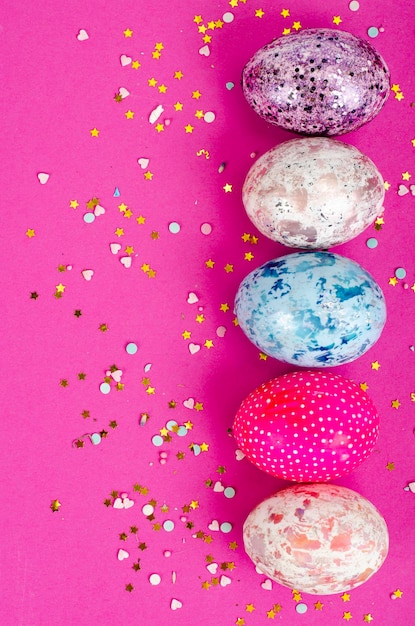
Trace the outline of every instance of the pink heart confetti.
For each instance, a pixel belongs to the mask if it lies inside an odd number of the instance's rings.
[[[176,610],[182,608],[182,603],[180,600],[173,598],[171,601],[171,602],[170,606],[172,610]]]
[[[37,174],[37,175],[39,182],[43,185],[47,183],[50,177],[51,176],[47,173],[41,172]]]
[[[123,372],[122,370],[116,370],[112,372],[110,372],[110,376],[112,377],[115,382],[120,382]]]
[[[218,564],[216,563],[210,563],[206,566],[208,571],[213,575],[215,575],[217,571],[218,567]]]
[[[123,508],[128,509],[134,506],[135,502],[127,497],[122,500]]]
[[[85,270],[84,269],[81,273],[82,275],[86,281],[90,281],[92,278],[94,274],[94,271],[89,269]]]
[[[150,162],[148,158],[144,157],[140,157],[137,161],[138,165],[144,170],[148,167],[149,163]]]
[[[261,588],[265,590],[272,590],[273,587],[272,582],[270,579],[264,579],[266,580],[261,583]]]
[[[208,45],[203,45],[199,50],[199,54],[206,57],[210,56],[210,49]]]
[[[120,62],[123,67],[127,66],[127,65],[131,64],[132,60],[132,58],[124,54],[122,54],[120,58]]]
[[[198,295],[193,292],[189,292],[187,300],[188,303],[191,304],[197,303],[199,300]]]
[[[405,186],[406,185],[400,184],[398,190],[398,194],[399,196],[403,196],[409,193],[409,189]]]
[[[119,549],[118,554],[117,552],[117,557],[119,561],[122,561],[126,559],[130,556],[128,552],[127,551],[123,549]]]
[[[217,336],[223,338],[225,335],[227,330],[225,326],[219,326],[216,330],[216,332]]]
[[[129,96],[130,94],[130,92],[124,87],[120,87],[118,92],[122,99],[123,99]]]
[[[193,355],[200,351],[201,347],[199,344],[190,343],[188,346],[189,352]]]
[[[111,243],[110,246],[111,253],[115,255],[121,250],[121,245],[117,243]]]
[[[98,204],[95,208],[94,211],[94,215],[98,217],[99,216],[105,214],[105,208]]]
[[[193,409],[195,404],[195,402],[194,398],[189,398],[183,402],[184,407],[189,409]]]
[[[245,459],[245,455],[240,449],[236,449],[238,450],[235,450],[235,454],[236,458],[237,461],[241,461],[244,457]]]
[[[88,39],[90,37],[85,29],[80,29],[77,35],[78,42],[79,41],[84,41]]]
[[[121,264],[126,268],[130,268],[132,264],[132,258],[128,256],[126,257],[121,257],[120,260]]]

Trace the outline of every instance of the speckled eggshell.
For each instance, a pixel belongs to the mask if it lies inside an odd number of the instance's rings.
[[[342,593],[360,586],[379,570],[387,555],[389,543],[388,532],[385,521],[373,504],[357,493],[347,488],[329,484],[314,483],[305,485],[296,485],[283,490],[265,500],[251,512],[245,522],[243,530],[245,550],[259,571],[282,585],[305,593],[326,595]]]
[[[305,29],[299,32],[281,37],[259,49],[247,63],[242,73],[242,86],[245,97],[254,110],[268,122],[298,133],[313,135],[339,135],[356,129],[373,119],[377,115],[388,98],[390,87],[390,74],[385,62],[370,43],[347,32],[333,29]]]
[[[235,310],[240,327],[246,335],[263,353],[285,362],[304,367],[329,367],[351,362],[366,352],[379,338],[386,321],[386,305],[382,291],[371,275],[357,263],[339,255],[327,252],[298,252],[269,261],[253,271],[243,280],[236,295]]]
[[[259,158],[249,171],[244,183],[242,195],[247,215],[262,234],[289,247],[304,248],[327,248],[344,243],[357,236],[382,213],[385,191],[383,178],[373,162],[355,147],[329,138],[314,137],[294,139],[274,147]]]
[[[341,376],[329,372],[311,371],[297,371],[271,380],[252,391],[242,403],[236,415],[233,426],[233,433],[238,447],[256,467],[278,478],[299,482],[327,481],[344,476],[355,469],[372,453],[378,437],[379,421],[377,412],[370,398],[356,383]]]

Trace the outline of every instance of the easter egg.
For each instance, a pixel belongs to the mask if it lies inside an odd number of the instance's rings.
[[[298,133],[314,135],[338,135],[355,130],[375,117],[386,102],[390,88],[390,75],[386,63],[370,43],[347,32],[332,29],[314,28],[277,38],[257,51],[243,68],[242,85],[245,98],[255,111],[268,122]]]
[[[326,137],[310,137],[290,140],[273,148],[260,157],[249,171],[243,186],[242,198],[247,215],[262,234],[289,247],[304,248],[327,248],[344,243],[357,236],[382,213],[385,191],[383,178],[373,162],[353,146]]]
[[[389,543],[388,532],[385,521],[373,504],[357,493],[347,488],[330,484],[312,483],[288,487],[264,500],[248,515],[243,528],[243,534],[245,550],[259,571],[282,585],[305,593],[326,595],[345,592],[360,586],[379,570],[387,555]]]
[[[382,291],[371,275],[357,263],[339,255],[327,252],[297,252],[267,262],[251,272],[240,284],[235,300],[235,310],[240,327],[246,335],[263,353],[285,362],[304,367],[329,367],[351,362],[366,352],[378,339],[386,321],[386,306]]]
[[[355,469],[372,453],[378,437],[379,421],[377,412],[369,396],[354,382],[336,374],[318,371],[297,371],[266,382],[250,393],[242,403],[235,417],[232,431],[238,447],[256,467],[278,478],[300,482],[328,481],[345,475]]]

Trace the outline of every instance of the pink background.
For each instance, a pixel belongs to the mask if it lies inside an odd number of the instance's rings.
[[[414,494],[403,489],[415,476],[415,398],[413,313],[415,300],[413,250],[415,215],[415,164],[414,85],[413,6],[406,0],[391,2],[362,0],[354,13],[344,0],[271,2],[131,1],[14,2],[3,0],[0,12],[2,79],[2,339],[2,537],[0,622],[8,626],[62,624],[230,625],[279,623],[305,626],[369,622],[383,626],[415,624]],[[386,195],[384,224],[378,232],[373,227],[336,251],[361,263],[385,289],[389,318],[381,339],[364,357],[335,371],[367,385],[381,416],[381,433],[374,455],[349,477],[336,481],[368,497],[384,515],[390,531],[390,553],[379,574],[345,598],[302,596],[308,613],[299,615],[291,591],[275,584],[268,591],[243,550],[241,524],[258,501],[285,485],[237,458],[229,429],[240,402],[258,383],[293,369],[272,359],[264,360],[234,324],[233,299],[241,279],[258,264],[289,251],[259,235],[257,244],[242,241],[243,234],[258,235],[243,212],[240,188],[254,157],[293,135],[269,126],[246,105],[239,84],[242,67],[256,49],[300,21],[301,27],[335,27],[334,16],[341,16],[340,28],[366,38],[369,26],[382,29],[373,42],[387,62],[395,89],[379,116],[366,127],[342,137],[372,158],[390,185]],[[174,433],[158,448],[151,442],[170,419],[194,424],[183,438]],[[102,395],[100,384],[113,363],[121,370],[124,388]],[[96,196],[106,211],[91,224],[83,222],[87,202]],[[126,492],[135,504],[127,510],[113,508],[111,492]],[[205,43],[194,19],[199,14],[210,38],[210,57],[198,53]],[[159,133],[147,118],[158,104],[164,105]],[[231,500],[211,487],[218,481],[237,490]],[[208,529],[214,521],[233,524],[230,534]],[[151,500],[155,501],[154,519],[147,519],[140,509]],[[213,111],[217,118],[210,124],[194,115],[198,111]],[[126,246],[133,247],[131,268],[122,267]],[[406,268],[406,278],[389,285],[397,267]],[[109,434],[96,446],[87,435],[103,431]],[[135,355],[126,354],[125,345],[132,340],[140,347]],[[235,20],[211,28],[229,10]],[[127,55],[142,66],[121,65],[120,55]],[[158,528],[166,518],[175,523],[172,532]],[[114,98],[121,87],[131,93],[119,103]],[[370,251],[365,242],[374,235],[379,247]],[[162,576],[158,587],[149,583],[152,572]],[[209,560],[218,564],[217,575],[206,570]],[[200,233],[202,223],[212,224],[211,235]],[[171,221],[180,224],[179,234],[168,232]],[[232,581],[225,586],[215,584],[222,574]],[[118,208],[123,202],[133,214],[128,218]],[[157,273],[152,279],[142,268],[145,263]],[[117,557],[120,547],[130,554],[122,562]],[[117,254],[110,253],[111,242],[123,246]],[[46,185],[39,182],[38,173],[50,174]],[[143,412],[151,416],[144,426],[138,425]],[[89,35],[83,42],[76,38],[81,28]],[[137,163],[139,158],[150,159],[146,170]],[[209,449],[196,456],[194,443]],[[172,611],[171,599],[181,601],[182,607]],[[83,277],[83,270],[94,270],[90,282]],[[55,499],[62,505],[54,513],[50,507]],[[217,336],[218,326],[227,328],[224,337]],[[390,596],[399,588],[403,596],[394,600]],[[168,453],[165,465],[160,463],[160,452]],[[193,291],[199,302],[186,302]],[[191,355],[190,342],[201,349]],[[162,42],[159,59],[152,54]],[[140,557],[140,571],[132,569]],[[269,612],[279,603],[281,612]]]

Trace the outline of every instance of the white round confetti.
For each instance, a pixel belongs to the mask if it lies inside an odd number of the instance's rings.
[[[178,426],[178,423],[174,420],[169,420],[166,425],[167,430],[172,431]]]
[[[234,497],[236,493],[235,489],[232,487],[228,487],[224,489],[224,496],[230,499]]]
[[[142,506],[142,512],[146,517],[152,515],[154,512],[154,506],[148,503]]]
[[[91,441],[94,445],[98,445],[101,441],[101,436],[99,433],[95,433],[91,435]]]
[[[352,11],[358,11],[360,7],[360,6],[359,2],[356,0],[352,0],[349,4],[349,9]]]
[[[90,212],[88,212],[83,215],[84,222],[89,224],[94,222],[95,218],[95,217],[94,213]]]
[[[370,38],[374,38],[378,36],[379,32],[378,28],[373,26],[367,30],[367,33]]]
[[[181,437],[186,436],[188,432],[187,428],[183,425],[179,427],[177,431],[177,435]]]
[[[225,12],[222,17],[223,22],[227,23],[231,23],[234,19],[234,17],[233,13],[229,12]]]
[[[170,557],[172,554],[173,553],[169,550],[165,550],[163,554],[166,558]]]
[[[167,532],[171,532],[174,528],[175,526],[173,521],[171,520],[165,520],[163,523],[163,529]]]
[[[395,270],[395,274],[396,278],[401,279],[405,278],[406,274],[406,270],[404,268],[400,267]]]
[[[126,345],[126,352],[131,355],[135,354],[138,350],[138,345],[133,342],[131,342]]]
[[[304,603],[297,603],[295,609],[296,607],[296,612],[300,614],[304,614],[307,612],[308,608],[308,606]]]
[[[204,121],[207,123],[212,123],[215,119],[215,113],[211,111],[207,111],[204,115]]]
[[[172,234],[176,234],[180,232],[180,225],[176,222],[171,222],[169,225],[169,230]]]
[[[207,223],[203,223],[200,228],[202,234],[207,235],[208,235],[212,232],[212,228],[211,224]]]
[[[154,435],[152,438],[152,442],[154,446],[159,447],[163,444],[163,440],[162,436],[158,435]]]
[[[154,573],[149,576],[149,580],[150,584],[155,586],[160,584],[161,580],[161,578],[159,574]]]
[[[100,389],[101,393],[105,394],[105,395],[110,393],[111,388],[109,384],[110,383],[104,382],[102,384],[101,382]]]
[[[231,532],[232,528],[232,524],[229,522],[223,522],[220,526],[220,531],[224,533],[228,533]]]

